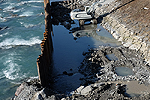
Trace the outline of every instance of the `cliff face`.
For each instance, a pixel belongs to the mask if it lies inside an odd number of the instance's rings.
[[[148,63],[150,63],[150,1],[148,0],[118,0],[103,6],[97,9],[96,10],[97,16],[102,16],[102,26],[108,30],[115,38],[122,42],[123,46],[128,47],[131,49],[136,49],[136,50],[141,52]]]

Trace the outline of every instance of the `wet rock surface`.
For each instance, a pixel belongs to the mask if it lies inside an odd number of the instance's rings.
[[[67,96],[63,94],[60,94],[48,88],[42,88],[38,82],[34,81],[23,83],[22,84],[17,90],[14,100],[18,100],[21,98],[25,98],[28,100],[32,97],[32,100],[61,100],[59,99],[66,100],[70,100],[75,99],[79,100],[86,99],[90,100],[93,99],[99,99],[106,100],[111,99],[115,100],[122,99],[127,99],[138,100],[150,98],[149,97],[150,90],[145,93],[144,92],[137,96],[130,97],[130,94],[126,93],[127,87],[127,83],[129,83],[133,81],[137,81],[138,83],[139,84],[147,86],[150,85],[150,73],[150,69],[146,62],[144,60],[140,52],[136,52],[135,50],[131,50],[125,47],[105,47],[103,46],[97,49],[90,49],[89,52],[84,52],[85,58],[79,68],[79,72],[83,74],[85,76],[79,79],[82,80],[82,85],[70,94],[72,96]],[[115,73],[115,68],[118,67],[124,67],[122,66],[130,68],[133,72],[134,74],[132,75],[120,76]],[[105,56],[108,54],[114,54],[115,57],[117,57],[117,60],[110,60]]]
[[[0,27],[0,31],[4,30],[8,28],[8,26],[4,27]]]
[[[149,67],[144,60],[141,54],[140,53],[135,51],[136,50],[131,50],[127,48],[123,47],[101,47],[98,49],[94,50],[92,49],[88,51],[90,52],[86,52],[85,57],[84,61],[83,59],[82,65],[79,68],[79,70],[85,77],[81,79],[83,82],[81,86],[73,92],[72,91],[72,95],[64,99],[66,100],[75,99],[79,100],[84,99],[93,100],[95,99],[106,100],[110,99],[115,100],[124,99],[122,100],[130,99],[134,100],[139,99],[139,100],[148,99],[149,97],[149,93],[144,93],[137,97],[130,97],[129,98],[130,94],[126,93],[126,89],[127,83],[129,83],[133,81],[137,81],[139,85],[140,84],[150,85],[149,78],[150,73],[149,71]],[[120,76],[115,73],[115,68],[117,67],[121,67],[124,66],[130,68],[131,68],[134,73],[133,75]],[[119,59],[117,60],[110,60],[105,56],[108,54],[113,54]]]
[[[26,81],[21,84],[17,89],[15,93],[15,97],[11,99],[14,100],[61,100],[59,99],[65,97],[66,96],[62,94],[58,94],[51,89],[49,88],[43,88],[40,83],[38,79],[30,79]]]

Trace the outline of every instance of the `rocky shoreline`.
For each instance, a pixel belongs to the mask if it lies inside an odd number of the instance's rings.
[[[64,94],[60,94],[48,88],[42,88],[39,83],[38,80],[31,80],[27,82],[22,83],[20,87],[17,90],[15,94],[16,96],[12,99],[14,100],[18,100],[22,99],[33,100],[70,100],[74,99],[78,100],[89,99],[87,100],[99,99],[106,100],[110,99],[117,100],[121,99],[130,100],[130,99],[135,100],[148,100],[150,97],[150,90],[147,89],[150,87],[150,69],[149,67],[144,60],[143,57],[140,52],[134,51],[136,50],[131,50],[125,47],[105,47],[101,47],[96,49],[90,49],[89,52],[84,52],[83,55],[85,55],[85,59],[83,60],[82,64],[79,68],[79,72],[83,74],[86,77],[79,79],[83,81],[82,82],[81,86],[71,93],[69,97]],[[133,72],[135,74],[129,75],[121,76],[117,74],[116,69],[116,67],[126,67],[130,68]],[[114,55],[111,59],[106,56],[110,54]],[[132,86],[136,86],[133,90],[129,90]],[[133,92],[137,89],[138,87],[138,92]],[[127,86],[130,84],[131,83],[131,86]],[[137,83],[137,86],[136,84],[132,84],[133,83]]]
[[[102,26],[108,30],[115,38],[122,42],[123,46],[117,47],[106,47],[102,46],[98,48],[94,49],[89,49],[89,52],[82,52],[85,58],[82,62],[81,66],[79,66],[79,72],[83,74],[85,77],[79,79],[83,81],[82,82],[81,86],[71,93],[70,95],[60,94],[53,90],[49,88],[43,88],[39,83],[38,79],[34,79],[23,83],[18,88],[15,94],[16,96],[12,99],[15,100],[25,99],[28,100],[73,100],[71,99],[80,100],[85,100],[83,99],[93,100],[97,99],[104,100],[121,100],[119,99],[126,100],[146,100],[150,99],[150,89],[148,89],[150,86],[150,70],[148,58],[149,53],[148,38],[146,42],[146,37],[143,36],[147,36],[150,31],[150,26],[148,18],[143,20],[134,16],[128,7],[132,8],[132,4],[139,3],[134,0],[117,0],[105,5],[100,6],[96,4],[95,16]],[[65,2],[60,2],[61,6],[57,7],[61,9],[63,8],[66,9],[67,15],[71,8],[72,9],[79,8],[83,9],[84,5],[90,5],[99,0],[80,0],[73,4]],[[52,20],[55,24],[60,22],[67,28],[71,27],[65,22],[71,22],[68,16],[64,19],[58,17],[63,17],[62,11],[59,15],[55,15],[59,18]],[[116,70],[117,68],[121,68],[124,67],[129,68],[133,73],[124,73],[127,75],[119,75]],[[150,4],[148,0],[144,1],[142,7],[146,7]],[[142,9],[148,16],[149,14],[146,9]],[[121,69],[121,71],[125,72],[125,69]],[[129,15],[125,14],[129,12]],[[143,5],[146,3],[148,5]],[[57,20],[62,19],[64,20]],[[136,0],[139,1],[141,0]],[[148,32],[146,33],[143,32]]]

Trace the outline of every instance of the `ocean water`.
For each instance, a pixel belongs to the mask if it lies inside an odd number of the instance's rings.
[[[3,100],[10,99],[10,97],[14,96],[16,89],[19,85],[25,78],[32,77],[37,77],[36,60],[38,56],[40,53],[40,45],[42,38],[43,40],[44,24],[44,17],[45,16],[40,13],[44,11],[43,6],[43,0],[0,0],[0,27],[2,28],[0,31],[0,99]]]
[[[45,28],[44,21],[44,15],[41,14],[44,12],[44,7],[43,0],[0,0],[0,27],[2,28],[0,31],[0,100],[5,100],[9,99],[14,96],[16,89],[24,79],[31,77],[38,77],[36,63],[37,56],[41,54],[40,44],[43,37],[43,33]],[[62,92],[70,92],[74,89],[78,87],[80,84],[79,78],[83,76],[78,72],[78,67],[82,61],[84,57],[83,57],[81,52],[86,51],[90,48],[95,48],[101,45],[117,46],[119,45],[115,39],[104,29],[99,25],[86,25],[85,28],[87,32],[82,32],[83,36],[74,41],[74,33],[68,33],[71,32],[61,25],[53,26],[54,34],[53,41],[54,47],[53,62],[54,60],[53,72],[55,79],[54,87],[57,91]],[[65,71],[73,73],[73,75],[69,76],[63,75],[64,70]],[[74,27],[79,27],[78,22],[77,22],[71,26]],[[92,30],[100,27],[101,31],[100,32]],[[53,1],[59,1],[57,0],[50,0]]]

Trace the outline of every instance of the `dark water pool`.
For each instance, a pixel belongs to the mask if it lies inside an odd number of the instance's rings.
[[[114,39],[112,35],[108,32],[101,26],[99,24],[97,25],[90,24],[88,25],[84,25],[84,30],[77,30],[73,32],[69,31],[75,28],[79,27],[78,21],[76,21],[74,22],[76,23],[71,25],[71,29],[69,30],[65,28],[65,27],[61,25],[55,26],[53,26],[54,37],[53,38],[53,44],[54,48],[53,61],[54,64],[53,67],[54,83],[53,88],[59,92],[62,93],[67,93],[72,91],[79,87],[81,82],[80,82],[79,78],[84,76],[78,72],[78,68],[84,57],[82,54],[83,52],[88,50],[90,48],[98,48],[98,47],[103,45],[106,46],[117,46],[122,45],[115,39]],[[66,73],[71,73],[71,75],[62,74],[65,72]],[[100,28],[100,32],[99,30]]]

